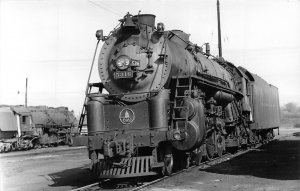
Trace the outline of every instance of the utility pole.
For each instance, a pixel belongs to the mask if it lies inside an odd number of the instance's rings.
[[[217,10],[218,26],[218,44],[219,54],[219,58],[222,58],[222,44],[221,40],[222,41],[221,37],[221,33],[220,18],[220,10],[219,6],[220,6],[219,0],[217,0]]]
[[[25,97],[25,106],[27,109],[27,94],[28,82],[28,78],[26,78],[26,84]]]

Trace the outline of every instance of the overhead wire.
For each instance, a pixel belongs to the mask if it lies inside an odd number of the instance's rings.
[[[94,5],[103,9],[109,12],[118,16],[122,17],[122,14],[121,14],[108,6],[108,5],[102,2],[101,3],[101,4],[95,2],[91,0],[89,0],[87,1]],[[104,6],[105,5],[107,6]]]

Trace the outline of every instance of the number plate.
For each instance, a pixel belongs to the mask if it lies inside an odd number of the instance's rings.
[[[131,71],[117,71],[115,72],[114,73],[114,77],[115,79],[124,78],[129,78],[133,77],[133,72]]]
[[[131,64],[130,65],[134,67],[139,67],[140,65],[140,61],[138,60],[131,60]]]

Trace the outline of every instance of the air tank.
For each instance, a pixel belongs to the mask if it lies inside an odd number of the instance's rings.
[[[91,97],[87,104],[87,126],[89,134],[90,135],[94,135],[101,132],[105,131],[104,110],[104,106],[105,98],[103,97]]]
[[[168,129],[168,113],[167,109],[169,104],[169,97],[170,91],[168,90],[161,90],[158,95],[153,97],[149,102],[149,106],[150,116],[149,115],[150,123],[150,129],[163,131],[167,131]]]

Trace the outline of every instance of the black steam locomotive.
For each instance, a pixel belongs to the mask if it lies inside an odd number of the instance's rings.
[[[78,122],[77,121],[73,112],[69,111],[67,107],[58,107],[56,108],[44,106],[31,106],[27,107],[21,106],[0,106],[0,152],[6,152],[18,150],[24,150],[48,146],[56,146],[62,144],[71,144],[71,134],[77,131],[77,129],[74,124]]]
[[[99,87],[99,92],[87,93],[85,106],[86,110],[82,116],[87,116],[88,139],[87,143],[93,171],[98,178],[117,178],[152,175],[160,173],[167,175],[171,174],[174,170],[188,167],[191,163],[200,164],[202,157],[210,159],[216,156],[220,156],[225,152],[234,152],[240,148],[271,140],[274,136],[273,130],[279,127],[279,108],[278,89],[244,68],[236,66],[220,57],[211,56],[208,43],[205,51],[199,46],[189,41],[189,35],[179,30],[166,31],[163,23],[158,23],[155,27],[155,15],[147,14],[132,15],[128,14],[120,22],[120,26],[107,36],[103,36],[101,29],[96,35],[99,41],[104,41],[99,57],[98,66],[101,83],[88,84],[92,87]],[[110,94],[101,93],[104,87]]]

